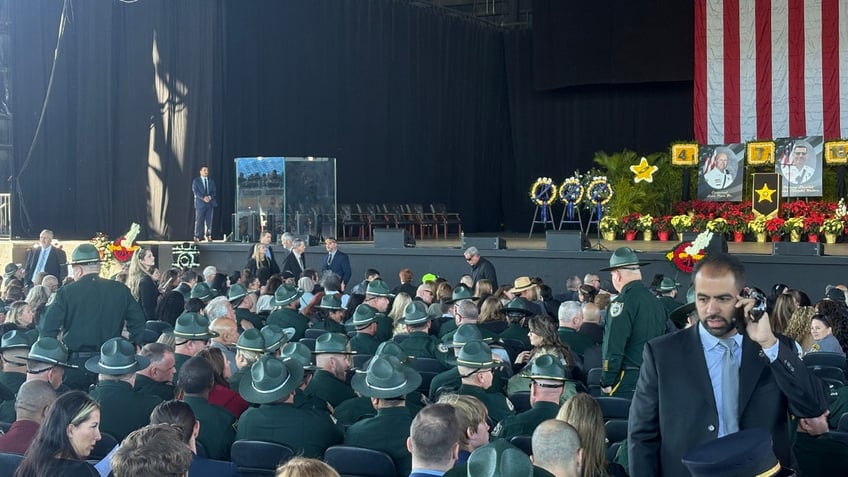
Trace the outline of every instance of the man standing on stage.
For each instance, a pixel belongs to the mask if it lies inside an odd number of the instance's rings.
[[[337,249],[337,242],[335,238],[330,237],[325,240],[325,246],[328,253],[322,266],[322,271],[329,270],[340,276],[345,287],[346,287],[351,277],[351,270],[348,256],[343,252]]]
[[[204,166],[200,168],[200,176],[193,180],[192,185],[196,214],[194,233],[194,240],[196,243],[202,240],[204,236],[208,242],[212,242],[212,219],[214,207],[217,207],[216,192],[216,187],[214,181],[208,177],[208,167]]]
[[[29,252],[26,261],[25,270],[25,283],[32,284],[34,279],[38,273],[43,272],[48,275],[53,275],[62,282],[67,274],[67,269],[64,265],[67,260],[65,252],[58,248],[52,246],[53,234],[52,230],[44,229],[39,236],[39,244]]]

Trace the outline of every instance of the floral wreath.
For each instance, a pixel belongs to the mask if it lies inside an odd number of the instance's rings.
[[[559,189],[559,196],[561,201],[565,203],[578,203],[583,200],[584,192],[584,188],[579,179],[575,177],[566,178]]]
[[[539,177],[532,185],[529,192],[529,195],[534,204],[538,206],[549,206],[557,199],[557,188],[552,179],[545,177]]]
[[[704,258],[706,254],[705,250],[712,239],[713,233],[708,231],[699,234],[694,241],[681,242],[666,254],[666,258],[679,270],[686,273],[691,273],[696,263]]]
[[[612,187],[605,176],[595,176],[586,188],[586,193],[589,200],[599,205],[606,205],[611,199],[614,193]]]

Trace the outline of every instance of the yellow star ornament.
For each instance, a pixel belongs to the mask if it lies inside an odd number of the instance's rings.
[[[761,189],[755,191],[758,195],[758,202],[773,202],[772,197],[777,190],[769,189],[768,184],[763,184]]]
[[[630,166],[629,168],[634,175],[634,184],[643,181],[650,183],[653,183],[653,174],[657,172],[659,168],[654,165],[650,165],[645,157],[642,157],[639,164]]]

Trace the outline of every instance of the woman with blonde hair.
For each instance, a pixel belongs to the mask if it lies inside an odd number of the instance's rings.
[[[25,301],[20,300],[12,303],[7,312],[5,322],[0,327],[0,336],[9,331],[15,330],[26,331],[34,327],[33,320],[34,314],[30,305]]]
[[[480,311],[478,321],[478,326],[498,334],[502,333],[508,326],[507,322],[502,310],[503,307],[498,299],[491,295],[483,300],[480,306]]]
[[[394,335],[407,333],[406,326],[398,322],[403,316],[404,311],[407,305],[408,305],[412,302],[412,298],[405,292],[401,292],[395,296],[390,312],[388,313],[388,317],[392,319]]]
[[[40,318],[47,306],[47,304],[51,294],[49,288],[43,285],[35,285],[30,290],[26,297],[26,302],[29,304],[34,316],[33,317],[32,323],[37,326]]]
[[[793,313],[790,318],[785,331],[785,336],[793,339],[800,345],[801,349],[806,350],[811,348],[815,341],[811,334],[811,324],[812,318],[816,313],[816,309],[811,306],[807,307],[799,307]]]
[[[266,245],[258,243],[254,245],[253,253],[245,265],[245,269],[250,271],[250,277],[257,277],[260,285],[264,285],[271,275],[271,263],[267,256],[266,250]]]
[[[564,402],[555,418],[563,421],[574,427],[578,434],[583,452],[583,468],[582,477],[607,477],[611,475],[627,475],[621,466],[613,463],[607,464],[606,455],[606,439],[605,426],[601,409],[596,400],[586,393],[578,393]]]
[[[452,299],[452,295],[453,289],[451,285],[446,281],[441,281],[443,282],[439,282],[435,289],[434,296],[434,302],[439,301]]]
[[[140,247],[132,256],[127,274],[126,286],[130,289],[132,295],[140,304],[147,320],[155,320],[156,311],[156,307],[159,295],[158,285],[152,277],[152,273],[155,267],[155,258],[152,251],[149,247]]]
[[[296,457],[280,465],[277,469],[275,477],[339,477],[339,474],[329,465],[317,459],[301,457]]]
[[[481,279],[475,284],[473,296],[479,297],[481,299],[491,296],[494,292],[491,280],[487,279]]]

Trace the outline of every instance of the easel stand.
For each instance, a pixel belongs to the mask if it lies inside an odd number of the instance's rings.
[[[533,230],[536,224],[542,224],[543,228],[543,231],[547,229],[547,225],[550,224],[552,230],[557,230],[552,217],[551,207],[548,205],[536,205],[530,232],[528,238],[532,238]]]
[[[582,235],[589,230],[584,231],[580,209],[579,207],[574,207],[572,212],[576,213],[576,221],[573,214],[571,219],[566,220],[566,217],[568,209],[568,204],[566,204],[562,214],[558,230],[562,230],[563,225],[570,224],[578,224]]]
[[[587,224],[586,229],[586,233],[587,239],[592,224],[596,224],[596,243],[589,248],[592,250],[608,250],[601,242],[600,222],[601,216],[600,212],[600,208],[597,204],[593,209],[590,214],[590,218]]]

